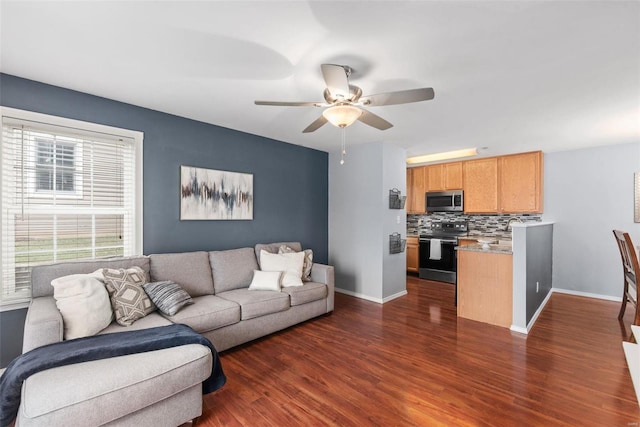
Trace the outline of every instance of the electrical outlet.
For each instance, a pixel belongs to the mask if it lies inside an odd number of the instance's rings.
[[[401,216],[397,215],[397,224],[400,224],[400,217]]]
[[[537,280],[536,285],[536,293],[539,293],[539,283]]]

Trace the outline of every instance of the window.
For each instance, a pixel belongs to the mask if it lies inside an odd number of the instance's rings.
[[[82,141],[62,138],[56,135],[37,135],[34,146],[35,152],[35,192],[39,194],[51,194],[55,190],[60,195],[66,195],[81,196],[81,172],[82,158],[77,154],[81,151]]]
[[[105,257],[138,255],[142,253],[142,133],[6,108],[2,108],[2,176],[1,261],[0,308],[12,308],[22,306],[31,298],[30,279],[31,268],[35,265],[54,262]]]

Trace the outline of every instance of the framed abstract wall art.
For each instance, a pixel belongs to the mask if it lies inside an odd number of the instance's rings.
[[[181,165],[180,214],[180,220],[253,220],[253,174],[249,174],[200,168]]]

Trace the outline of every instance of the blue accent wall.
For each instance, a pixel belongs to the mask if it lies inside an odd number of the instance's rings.
[[[144,132],[143,167],[143,234],[145,254],[206,250],[217,250],[253,246],[257,243],[284,241],[300,241],[304,247],[313,249],[315,262],[326,263],[328,259],[328,154],[323,152],[176,116],[124,103],[5,74],[0,74],[0,105],[25,110]],[[180,221],[180,165],[254,174],[254,219],[233,221]],[[0,313],[4,331],[6,315]],[[22,330],[22,325],[14,325],[13,330]]]

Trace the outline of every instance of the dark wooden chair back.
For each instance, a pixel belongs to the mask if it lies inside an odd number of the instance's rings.
[[[621,257],[623,269],[624,287],[622,299],[622,303],[618,318],[619,319],[623,318],[627,303],[630,302],[634,305],[635,311],[634,320],[633,325],[640,325],[640,312],[638,309],[638,297],[637,290],[638,278],[640,275],[640,267],[638,258],[632,241],[628,233],[618,230],[612,230],[617,242]]]

